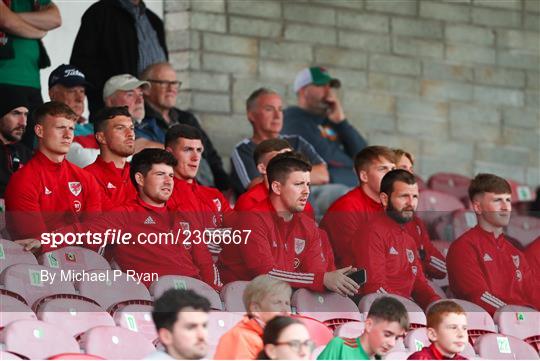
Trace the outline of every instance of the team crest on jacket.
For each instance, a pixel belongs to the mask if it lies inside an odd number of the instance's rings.
[[[414,257],[414,252],[412,250],[408,249],[406,249],[406,253],[408,261],[411,263],[415,262],[414,261],[415,255]]]
[[[305,247],[305,240],[297,238],[295,238],[295,253],[298,254],[302,253]]]
[[[81,211],[82,207],[81,202],[77,200],[75,200],[73,204],[74,204],[74,208],[76,213],[79,213]]]
[[[214,197],[213,202],[215,205],[218,212],[220,212],[222,207],[220,200],[218,198],[215,198]]]
[[[519,255],[512,255],[512,259],[514,264],[516,268],[519,268],[520,264],[520,259]]]
[[[80,194],[82,190],[82,186],[80,182],[68,182],[68,186],[70,191],[74,196],[78,196]]]

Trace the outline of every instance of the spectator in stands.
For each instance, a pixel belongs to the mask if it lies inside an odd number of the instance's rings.
[[[16,1],[0,1],[0,99],[10,93],[18,93],[24,100],[29,110],[32,111],[44,102],[41,95],[40,74],[40,69],[50,66],[50,60],[41,40],[49,31],[59,27],[62,21],[60,13],[56,5],[50,0],[18,0]],[[23,143],[32,150],[34,137],[33,132],[34,120],[30,118],[28,130],[23,137]]]
[[[370,146],[365,148],[356,155],[354,164],[360,184],[343,196],[338,199],[331,205],[320,224],[322,229],[327,232],[335,254],[337,267],[343,267],[353,263],[353,256],[351,251],[353,247],[351,243],[357,233],[364,228],[369,216],[375,213],[383,213],[383,207],[379,198],[381,180],[386,173],[395,168],[394,154],[391,149],[383,146]]]
[[[309,332],[305,325],[300,320],[285,316],[278,316],[274,318],[265,326],[263,335],[264,349],[258,354],[258,359],[263,360],[309,360],[312,353],[316,346],[315,342],[311,340]]]
[[[224,215],[232,211],[228,201],[218,189],[200,185],[195,178],[197,174],[204,149],[201,131],[197,128],[187,125],[179,124],[174,126],[167,131],[165,145],[167,151],[174,155],[178,162],[174,169],[174,191],[168,205],[170,209],[181,211],[189,223],[190,231],[198,230],[203,234],[206,229],[213,229],[222,227]],[[211,242],[208,246],[212,252],[217,254],[222,249]]]
[[[486,309],[490,314],[494,314],[497,309],[507,304],[530,306],[540,309],[540,289],[524,254],[510,243],[503,233],[503,228],[509,224],[512,209],[511,200],[511,188],[508,182],[504,179],[492,174],[478,174],[471,182],[469,189],[469,195],[478,223],[475,227],[467,231],[451,244],[447,257],[447,263],[450,289],[456,297],[470,301]]]
[[[291,287],[285,282],[267,275],[260,275],[253,279],[246,287],[243,294],[243,302],[246,312],[246,314],[242,320],[220,338],[215,354],[214,358],[219,360],[226,359],[241,359],[254,360],[263,349],[263,330],[265,326],[269,321],[278,316],[285,316],[289,315],[291,311],[290,302],[292,291]]]
[[[442,279],[446,277],[447,273],[445,257],[432,243],[430,239],[428,230],[422,219],[415,214],[412,220],[405,225],[405,228],[411,236],[415,239],[419,256],[422,263],[424,272],[429,278]],[[413,168],[414,162],[412,154],[402,149],[393,149],[395,156],[396,164],[396,168],[406,170],[414,174]]]
[[[531,244],[529,244],[525,250],[525,254],[530,265],[538,280],[540,277],[540,237],[536,238]]]
[[[341,84],[339,80],[331,77],[325,68],[319,67],[310,67],[302,70],[297,74],[294,84],[294,90],[297,95],[298,106],[291,106],[284,111],[284,126],[280,133],[300,135],[311,144],[327,163],[330,176],[330,182],[342,184],[352,187],[357,185],[357,179],[353,170],[353,157],[367,145],[366,141],[347,120],[340,101],[334,89],[339,88]]]
[[[130,114],[134,122],[136,138],[135,147],[135,153],[146,148],[163,148],[163,144],[147,140],[140,136],[140,128],[146,128],[146,123],[142,124],[145,117],[145,112],[143,94],[144,89],[150,87],[150,83],[146,81],[142,81],[129,74],[122,74],[111,77],[105,84],[103,91],[103,99],[107,107],[114,107],[127,106]]]
[[[413,299],[425,309],[433,301],[440,299],[428,283],[425,277],[413,237],[403,230],[403,226],[412,220],[418,203],[418,187],[415,176],[407,171],[399,169],[388,172],[382,179],[380,189],[380,198],[385,210],[384,214],[371,218],[369,226],[364,232],[357,233],[357,239],[352,251],[355,258],[355,267],[366,269],[367,280],[360,293],[367,294],[376,292],[383,293],[390,293]]]
[[[7,228],[13,239],[23,239],[33,237],[38,237],[44,232],[51,231],[69,224],[77,224],[82,220],[90,218],[93,212],[101,212],[101,200],[97,184],[93,176],[87,172],[75,166],[65,159],[73,139],[74,126],[77,116],[67,105],[57,102],[48,102],[37,108],[34,115],[36,120],[35,131],[38,141],[38,147],[36,153],[26,165],[12,176],[6,190]]]
[[[394,155],[395,153],[396,168],[406,170],[414,174],[414,169],[413,171],[414,163],[414,159],[411,153],[408,152],[402,149],[393,149]]]
[[[171,289],[167,291],[155,301],[152,316],[161,344],[165,347],[165,351],[158,350],[144,358],[147,360],[165,360],[169,359],[186,360],[192,360],[201,359],[205,357],[208,351],[208,314],[210,310],[210,301],[191,290],[185,290]]]
[[[202,135],[204,150],[202,164],[207,163],[207,165],[201,167],[201,171],[209,167],[211,171],[211,175],[206,175],[205,178],[213,178],[213,184],[219,189],[223,191],[231,188],[229,177],[223,168],[223,164],[220,156],[208,136],[203,130],[194,114],[188,111],[184,111],[176,108],[177,97],[181,82],[177,80],[176,72],[170,63],[165,63],[154,64],[145,69],[141,76],[142,80],[150,82],[151,86],[144,91],[146,117],[148,122],[155,121],[157,127],[149,127],[149,133],[142,130],[140,136],[156,142],[164,142],[165,134],[168,129],[177,124],[185,124],[198,128]]]
[[[87,78],[95,87],[88,92],[89,107],[92,121],[94,114],[104,106],[102,92],[105,82],[112,76],[126,73],[136,77],[151,64],[166,61],[168,56],[163,22],[157,15],[147,8],[143,0],[102,0],[91,5],[83,15],[78,33],[73,46],[70,63],[86,74]]]
[[[24,96],[16,92],[9,92],[4,95],[0,96],[0,198],[4,198],[6,187],[13,173],[19,169],[30,160],[32,153],[21,141],[23,135],[27,124],[28,111],[28,103]]]
[[[310,175],[311,167],[309,163],[285,153],[276,156],[268,163],[267,174],[270,191],[269,197],[234,224],[234,229],[243,232],[243,243],[238,245],[224,245],[220,258],[225,283],[236,280],[249,280],[260,274],[267,274],[288,282],[294,287],[310,289],[316,291],[330,290],[343,295],[354,295],[360,286],[345,274],[356,271],[350,266],[327,273],[328,263],[321,241],[321,235],[315,222],[303,213],[309,195]]]
[[[365,329],[361,336],[356,338],[348,338],[334,337],[318,357],[317,360],[369,360],[374,358],[379,359],[393,349],[399,339],[404,337],[409,328],[409,322],[407,310],[401,302],[394,298],[383,296],[374,301],[369,310],[365,323]]]
[[[332,202],[347,191],[347,186],[335,184],[329,184],[329,175],[327,166],[322,158],[306,140],[297,135],[280,135],[283,124],[282,99],[275,91],[265,88],[259,88],[250,95],[246,102],[247,117],[253,128],[253,134],[250,139],[246,138],[235,147],[231,157],[232,178],[238,194],[243,193],[247,189],[263,181],[263,177],[259,172],[253,158],[255,147],[262,141],[281,137],[289,142],[293,149],[305,155],[313,165],[311,177],[312,183],[310,198],[315,206],[317,215],[322,216]]]
[[[107,107],[99,111],[94,120],[95,136],[100,148],[100,153],[95,162],[85,168],[89,172],[94,175],[99,185],[102,192],[102,202],[103,210],[108,210],[122,205],[127,201],[137,198],[137,193],[134,186],[130,180],[130,166],[126,159],[133,154],[135,139],[134,126],[127,107]]]
[[[81,224],[77,224],[54,230],[60,234],[75,234],[79,235],[90,234],[104,235],[98,240],[82,237],[86,247],[96,250],[107,246],[106,234],[111,234],[111,230],[122,230],[124,235],[129,234],[127,240],[115,243],[112,252],[114,260],[124,272],[134,272],[139,281],[148,286],[160,276],[167,275],[180,275],[200,279],[219,291],[222,286],[219,274],[206,245],[193,237],[184,237],[184,220],[180,214],[168,211],[167,202],[173,191],[174,168],[178,161],[168,152],[158,149],[146,149],[133,156],[130,168],[130,178],[138,193],[138,197],[111,212]],[[41,247],[44,253],[54,248],[47,240],[36,244],[31,240],[18,241],[28,249]],[[182,233],[181,241],[174,242],[169,238],[162,238],[169,234],[175,237]],[[159,235],[160,242],[153,241],[152,235]],[[94,189],[99,189],[97,184]]]
[[[423,348],[408,357],[409,360],[465,360],[466,358],[460,355],[468,342],[467,319],[464,309],[458,304],[450,300],[443,300],[432,305],[427,312],[427,335],[432,345]]]
[[[83,73],[75,67],[70,65],[62,64],[50,73],[48,84],[49,84],[49,96],[52,101],[57,101],[68,105],[75,113],[78,117],[75,126],[74,135],[74,139],[66,158],[77,166],[84,167],[92,163],[96,158],[99,153],[99,148],[96,142],[94,135],[93,127],[83,115],[85,108],[86,89],[91,84],[87,82]]]

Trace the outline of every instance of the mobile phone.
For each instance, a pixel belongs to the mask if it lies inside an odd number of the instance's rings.
[[[361,286],[361,285],[365,284],[367,280],[367,276],[366,271],[365,269],[360,269],[348,275],[347,276],[357,283],[357,284]]]

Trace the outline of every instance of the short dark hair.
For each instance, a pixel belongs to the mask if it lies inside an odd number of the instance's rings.
[[[69,106],[64,103],[56,101],[49,101],[37,107],[33,113],[33,116],[37,124],[42,124],[46,116],[62,116],[68,119],[75,121],[79,118],[77,115]]]
[[[278,341],[281,334],[286,328],[292,325],[297,324],[304,325],[300,320],[290,317],[286,316],[276,316],[265,325],[262,339],[264,345],[272,344],[275,345]],[[257,359],[262,360],[269,360],[270,358],[263,349],[258,355]]]
[[[273,139],[268,139],[263,141],[257,145],[254,151],[253,158],[256,164],[258,164],[263,155],[275,151],[280,151],[284,149],[292,149],[292,147],[288,141],[284,139],[280,138],[275,138]]]
[[[107,121],[117,116],[125,116],[131,118],[129,111],[127,106],[120,106],[118,107],[107,107],[103,108],[97,113],[95,117],[93,127],[94,125],[94,133],[100,132],[104,131],[107,125]]]
[[[175,157],[170,153],[162,149],[152,148],[146,148],[141,151],[133,156],[130,167],[130,178],[132,183],[137,190],[137,183],[135,177],[136,173],[140,173],[145,177],[154,164],[165,164],[173,167],[173,168],[177,165],[177,161]]]
[[[277,92],[269,88],[261,87],[252,92],[249,96],[246,101],[246,110],[249,111],[255,106],[257,99],[261,96],[265,95],[274,94],[279,95]]]
[[[376,299],[372,304],[368,312],[367,318],[371,318],[377,320],[381,320],[389,322],[398,322],[404,330],[409,330],[409,319],[407,310],[401,302],[395,298],[386,296],[381,297]]]
[[[283,184],[291,173],[297,171],[306,172],[310,172],[312,168],[311,164],[306,160],[304,156],[296,152],[287,152],[276,155],[269,163],[266,171],[269,184],[270,186],[275,180]]]
[[[188,125],[182,124],[178,124],[168,129],[165,136],[165,147],[169,147],[174,145],[179,138],[192,139],[197,139],[202,141],[202,132],[198,128]]]
[[[396,162],[395,155],[393,151],[388,147],[375,145],[366,147],[356,154],[354,161],[354,167],[357,173],[358,171],[363,170],[368,166],[374,161],[380,158],[384,158],[394,163]]]
[[[191,307],[196,310],[201,310],[205,312],[210,312],[210,302],[206,298],[199,295],[192,290],[174,289],[169,289],[162,294],[154,303],[152,314],[152,317],[157,330],[165,328],[171,331],[175,322],[177,321],[177,315],[185,308]]]
[[[511,187],[509,183],[504,179],[496,175],[492,174],[484,173],[480,173],[470,183],[468,191],[469,197],[471,201],[478,195],[488,192],[498,194],[502,194],[506,193],[511,194]]]
[[[385,174],[381,181],[380,193],[384,193],[390,196],[394,190],[394,186],[395,182],[400,181],[405,183],[409,185],[413,185],[417,183],[417,180],[415,175],[405,170],[401,169],[394,169]]]

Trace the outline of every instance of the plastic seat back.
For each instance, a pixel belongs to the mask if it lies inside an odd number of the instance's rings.
[[[156,299],[160,297],[167,289],[190,289],[202,296],[206,297],[210,302],[212,310],[222,310],[223,308],[221,300],[218,293],[209,285],[197,279],[185,276],[169,275],[159,277],[159,280],[155,281],[151,284],[149,289],[152,296]]]
[[[5,269],[10,266],[16,264],[36,264],[38,263],[36,259],[32,253],[24,250],[24,247],[10,240],[0,239],[0,273]]]
[[[482,358],[496,360],[500,359],[503,360],[513,359],[522,360],[536,360],[540,359],[539,355],[532,346],[521,340],[512,336],[493,333],[494,334],[487,334],[480,336],[474,346],[476,353]]]
[[[245,289],[249,283],[249,281],[235,281],[224,285],[221,291],[220,295],[224,305],[225,311],[236,312],[246,312],[245,306],[243,302],[243,294]]]
[[[313,292],[306,289],[299,289],[293,293],[291,300],[291,306],[295,307],[298,314],[310,317],[318,320],[324,323],[333,330],[338,326],[343,323],[351,321],[361,321],[362,319],[357,307],[350,298],[341,296],[335,293],[329,292],[323,293]]]
[[[82,271],[84,270],[88,271],[98,269],[110,269],[110,266],[106,259],[104,258],[96,252],[85,248],[79,247],[69,246],[42,254],[38,259],[39,263],[51,268],[58,268],[66,270]]]
[[[407,332],[404,340],[404,344],[407,349],[414,352],[419,351],[424,347],[428,347],[431,343],[427,335],[427,328],[418,328]]]
[[[222,311],[212,311],[209,313],[208,330],[208,344],[209,348],[207,356],[209,358],[213,358],[218,344],[221,337],[224,334],[232,328],[239,322],[242,320],[243,316],[241,313]]]
[[[430,233],[431,238],[441,238],[434,233],[437,228],[437,223],[449,223],[451,218],[452,212],[465,208],[462,202],[457,198],[449,194],[444,193],[429,189],[420,192],[417,209],[417,214],[425,223]]]
[[[0,294],[0,303],[1,307],[0,312],[0,329],[5,327],[12,322],[20,320],[37,320],[37,317],[27,304],[16,298],[5,294]]]
[[[494,315],[494,321],[498,326],[499,332],[506,335],[510,335],[523,340],[531,345],[538,351],[540,351],[540,312],[528,307],[513,305],[506,305],[506,306],[499,308]]]
[[[149,305],[133,304],[127,304],[129,305],[124,305],[114,311],[113,318],[117,326],[122,327],[141,334],[147,339],[153,343],[157,340],[158,336],[151,314],[153,307]]]
[[[452,214],[453,240],[457,239],[463,234],[470,229],[477,225],[477,220],[476,216],[474,212],[470,210],[458,210]]]
[[[109,311],[110,308],[118,304],[125,303],[142,303],[151,304],[151,297],[146,287],[142,284],[132,279],[125,274],[118,270],[94,270],[86,273],[91,277],[95,277],[95,279],[86,279],[75,283],[75,287],[79,290],[80,294],[96,301],[104,310]]]
[[[469,177],[460,174],[452,173],[441,172],[433,174],[429,179],[428,184],[429,188],[443,193],[449,194],[459,199],[464,199],[468,197],[468,190],[471,180]]]
[[[3,283],[6,289],[22,296],[30,307],[34,310],[34,303],[41,298],[57,294],[66,294],[77,295],[72,283],[67,280],[62,280],[60,271],[39,265],[15,264],[5,269],[0,276],[0,283]]]
[[[333,337],[333,334],[329,327],[328,327],[323,323],[315,319],[309,317],[298,315],[294,315],[293,317],[298,319],[304,323],[310,333],[311,339],[315,342],[316,346],[320,346],[328,344]]]
[[[528,216],[520,216],[513,213],[508,226],[507,225],[506,233],[508,236],[513,238],[517,240],[523,249],[530,244],[540,235],[540,218]]]
[[[87,353],[108,359],[142,359],[156,350],[150,341],[140,334],[121,327],[99,326],[92,329],[82,334],[80,340],[81,348]]]
[[[398,295],[392,294],[385,294],[374,293],[363,296],[358,305],[359,310],[363,315],[365,320],[373,302],[380,297],[385,296],[392,297],[400,301],[404,305],[408,312],[410,325],[411,328],[418,328],[426,326],[427,320],[422,308],[412,301],[408,299]]]
[[[79,353],[79,346],[74,338],[58,327],[38,320],[20,320],[11,323],[0,332],[0,342],[5,344],[5,350],[31,359],[45,359],[54,355],[67,352],[74,353]]]
[[[64,330],[70,335],[75,337],[80,334],[96,326],[114,326],[114,322],[111,316],[93,301],[80,299],[61,299],[48,299],[41,302],[36,308],[37,315],[39,319],[50,324],[56,325]]]
[[[365,326],[364,322],[358,321],[350,321],[352,322],[347,322],[340,325],[335,328],[334,332],[334,336],[338,336],[344,338],[357,338],[363,333]]]

